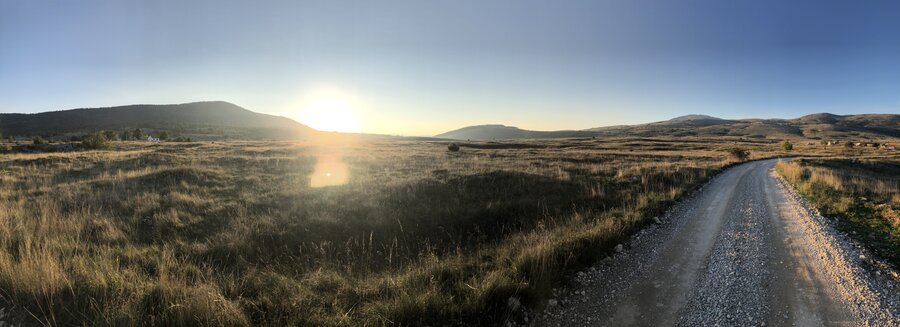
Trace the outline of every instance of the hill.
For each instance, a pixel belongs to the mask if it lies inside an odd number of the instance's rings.
[[[0,114],[0,132],[4,135],[53,137],[82,134],[102,130],[120,131],[139,128],[149,132],[158,132],[165,131],[171,134],[201,139],[220,139],[227,138],[250,139],[302,139],[318,132],[314,129],[285,117],[257,113],[227,102],[218,101],[166,105],[132,105],[102,108],[87,108],[28,114]]]
[[[594,133],[586,131],[574,131],[570,130],[556,131],[539,131],[525,130],[515,127],[495,124],[483,125],[470,126],[436,135],[437,138],[458,139],[475,139],[479,140],[496,139],[523,139],[554,138],[589,137]]]
[[[634,136],[647,137],[670,136],[674,137],[695,136],[711,137],[724,136],[779,139],[790,138],[835,139],[881,139],[887,137],[895,138],[900,136],[900,115],[890,114],[837,115],[825,113],[809,115],[794,119],[745,119],[731,120],[702,115],[690,115],[678,117],[669,120],[644,124],[601,127],[578,131],[531,131],[503,125],[489,125],[471,126],[438,135],[436,137],[456,139],[513,139],[586,137],[595,136]]]

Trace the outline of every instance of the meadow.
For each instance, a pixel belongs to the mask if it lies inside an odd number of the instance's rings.
[[[855,158],[809,158],[777,163],[776,171],[786,178],[803,196],[825,216],[834,219],[837,227],[867,246],[878,256],[884,259],[896,269],[900,266],[900,156],[895,151],[892,155],[872,156],[862,156]]]
[[[405,141],[323,144],[280,142],[201,142],[179,143],[116,142],[110,151],[0,154],[0,306],[11,309],[16,320],[27,325],[205,325],[228,326],[263,325],[487,325],[515,314],[515,304],[536,305],[572,271],[609,255],[615,246],[723,168],[738,161],[727,150],[738,148],[750,150],[750,159],[784,155],[776,141],[721,138],[618,138],[501,142],[463,142],[458,152],[447,151],[447,142]]]

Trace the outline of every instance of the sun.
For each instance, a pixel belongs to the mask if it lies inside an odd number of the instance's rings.
[[[342,132],[358,132],[360,127],[356,114],[349,98],[340,94],[329,92],[330,93],[320,94],[313,97],[303,105],[303,108],[299,116],[301,122],[313,128],[321,131]]]

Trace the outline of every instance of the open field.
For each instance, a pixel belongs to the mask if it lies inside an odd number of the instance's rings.
[[[837,226],[854,238],[869,246],[878,255],[884,258],[895,268],[900,267],[900,155],[895,154],[886,156],[849,158],[826,158],[804,159],[779,163],[776,168],[809,202],[820,210],[822,214],[837,220]]]
[[[543,298],[565,273],[608,255],[617,244],[672,204],[676,199],[735,161],[726,151],[737,146],[750,150],[751,159],[783,155],[775,141],[723,139],[679,138],[581,139],[462,144],[460,152],[448,152],[444,142],[396,142],[326,145],[279,142],[114,143],[115,150],[1,155],[0,171],[0,296],[18,321],[28,324],[71,325],[362,325],[486,324],[503,318],[516,303],[527,305]],[[881,150],[824,148],[798,145],[792,153],[879,155]]]

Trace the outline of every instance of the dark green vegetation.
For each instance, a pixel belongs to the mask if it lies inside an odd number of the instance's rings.
[[[154,137],[162,133],[202,139],[306,139],[317,131],[290,119],[282,117],[256,113],[227,102],[216,101],[169,105],[134,105],[104,108],[77,109],[30,114],[0,114],[0,131],[3,135],[18,136],[37,136],[61,138],[72,135],[81,135],[103,130],[117,131],[121,139],[144,139],[150,132]]]
[[[795,186],[797,190],[827,217],[837,218],[837,226],[870,247],[877,255],[885,259],[895,267],[900,267],[900,156],[894,155],[864,159],[802,159],[777,164],[776,170]]]
[[[574,137],[608,137],[612,136],[651,137],[667,136],[676,137],[739,137],[759,139],[791,139],[802,138],[822,140],[849,139],[859,142],[881,139],[888,137],[900,137],[900,115],[880,114],[854,115],[843,116],[823,113],[805,116],[795,119],[751,119],[729,120],[701,115],[690,115],[659,122],[637,125],[601,127],[577,131],[531,131],[503,125],[488,125],[470,126],[435,136],[440,138],[481,140],[496,139],[551,138]]]

